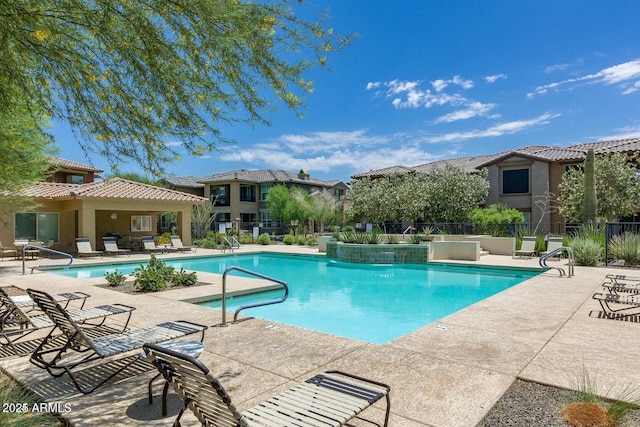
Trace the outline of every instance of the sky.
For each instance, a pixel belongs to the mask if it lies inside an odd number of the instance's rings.
[[[328,57],[329,70],[318,68],[309,71],[304,79],[314,81],[315,92],[307,96],[303,120],[284,107],[268,117],[272,126],[238,125],[225,130],[225,135],[238,143],[203,157],[182,156],[180,161],[166,166],[169,176],[203,176],[236,169],[281,169],[295,173],[304,168],[316,179],[349,181],[354,174],[395,165],[413,166],[442,159],[479,155],[531,145],[565,146],[578,143],[640,136],[640,2],[633,0],[440,1],[432,0],[308,0],[305,6],[312,13],[329,9],[329,26],[339,33],[357,33],[358,37],[347,48]],[[55,123],[53,132],[63,158],[91,164],[109,171],[109,162],[97,156],[86,158],[64,123]],[[120,165],[120,170],[140,172],[136,165]]]

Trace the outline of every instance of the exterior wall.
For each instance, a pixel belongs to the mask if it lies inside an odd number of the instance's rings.
[[[428,261],[427,257],[428,245],[387,245],[383,244],[375,245],[351,244],[340,243],[334,240],[327,242],[327,257],[335,259],[339,261],[350,263],[379,264],[424,264]]]

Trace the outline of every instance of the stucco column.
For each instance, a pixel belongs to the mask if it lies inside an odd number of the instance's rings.
[[[95,250],[96,246],[96,213],[95,208],[92,208],[83,206],[82,208],[78,210],[78,236],[75,237],[87,237],[90,241],[93,249]]]
[[[183,208],[182,210],[177,212],[177,225],[181,239],[184,245],[192,245],[191,222],[191,208]]]

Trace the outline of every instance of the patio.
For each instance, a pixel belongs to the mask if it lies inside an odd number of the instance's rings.
[[[640,389],[638,324],[589,317],[589,311],[600,309],[591,296],[607,273],[630,274],[626,269],[576,267],[574,278],[558,278],[557,272],[547,272],[382,346],[366,343],[257,319],[207,330],[204,341],[205,351],[199,359],[216,374],[240,409],[246,408],[298,382],[325,370],[338,369],[387,383],[391,386],[391,426],[473,426],[479,422],[517,377],[569,389],[585,366],[614,397],[630,383],[632,388]],[[161,386],[156,385],[154,403],[147,404],[146,388],[155,371],[149,370],[107,385],[86,396],[75,391],[67,377],[54,379],[23,357],[0,359],[1,367],[53,403],[70,403],[72,409],[63,416],[76,426],[103,425],[170,426],[181,404],[175,395],[169,395],[169,415],[163,419],[160,414]],[[136,306],[130,327],[142,327],[163,321],[180,319],[212,325],[221,323],[220,311],[193,305],[182,301],[220,292],[221,277],[210,275],[213,285],[144,295],[130,295],[92,285],[98,280],[76,280],[41,272],[21,276],[21,262],[5,261],[0,270],[0,286],[32,287],[50,292],[83,291],[92,295],[89,304],[120,303]],[[487,255],[481,258],[481,264],[537,266],[537,259],[514,260],[506,256]],[[317,254],[317,249],[286,246],[247,246],[235,252],[278,251]],[[384,405],[378,404],[362,414],[380,424],[384,416]],[[257,281],[248,279],[229,282],[231,286],[253,286]],[[190,413],[183,417],[183,425],[199,425]],[[76,265],[105,261],[101,260],[77,260]],[[134,254],[129,259],[148,259],[148,255]],[[193,256],[220,252],[200,250]],[[169,259],[177,255],[160,255]]]

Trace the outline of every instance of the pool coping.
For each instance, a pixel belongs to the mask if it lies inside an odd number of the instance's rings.
[[[588,313],[600,307],[590,297],[607,273],[624,274],[629,269],[576,267],[576,276],[570,279],[557,277],[557,273],[546,272],[385,345],[370,344],[257,319],[224,328],[210,328],[205,338],[206,351],[200,359],[220,376],[238,406],[242,409],[316,372],[338,368],[388,383],[392,386],[392,426],[472,426],[479,422],[517,377],[555,386],[570,388],[580,366],[584,365],[599,379],[602,389],[614,394],[627,384],[640,390],[640,365],[636,356],[640,346],[636,337],[640,325],[592,318]],[[69,392],[49,398],[61,402],[73,402],[72,411],[64,415],[75,425],[115,424],[126,425],[167,425],[172,418],[139,420],[139,411],[154,416],[144,400],[146,383],[153,373],[149,372],[109,385],[86,397]],[[122,302],[137,306],[133,326],[147,325],[181,316],[185,319],[215,324],[219,317],[210,313],[213,309],[194,306],[159,294],[132,296],[107,289],[91,287],[92,304]],[[34,275],[9,274],[0,272],[0,284],[36,288],[50,291],[87,290],[88,282],[42,272]],[[28,363],[25,357],[0,360],[0,366],[18,379],[34,387],[51,381],[44,372]],[[489,255],[481,258],[482,264],[534,266],[537,260],[513,260],[509,257]],[[274,247],[273,251],[313,253],[311,248]],[[363,414],[378,420],[383,409],[375,405]],[[196,425],[194,417],[184,416],[185,425]],[[609,360],[624,360],[614,364]]]

